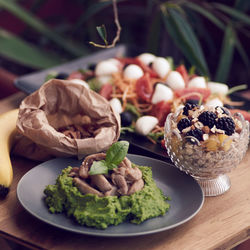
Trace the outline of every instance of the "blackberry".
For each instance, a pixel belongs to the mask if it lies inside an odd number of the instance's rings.
[[[178,123],[177,126],[180,132],[182,132],[182,130],[190,126],[191,124],[190,120],[186,118],[181,119]]]
[[[204,140],[203,139],[203,131],[199,129],[195,128],[194,130],[190,130],[190,131],[186,133],[186,136],[192,136],[199,140],[200,141]]]
[[[226,116],[219,118],[216,122],[216,128],[220,129],[225,131],[225,134],[230,136],[231,135],[234,133],[235,129],[235,124],[232,118],[231,117],[227,117]]]
[[[207,127],[211,128],[215,125],[215,121],[217,117],[216,114],[210,111],[205,111],[203,112],[199,115],[198,120],[203,123],[204,126],[209,126]]]
[[[195,104],[186,103],[183,109],[183,114],[187,116],[188,116],[188,111],[193,109],[199,105]]]

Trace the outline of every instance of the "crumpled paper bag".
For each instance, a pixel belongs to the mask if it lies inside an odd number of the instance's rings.
[[[120,133],[120,115],[115,113],[107,100],[95,92],[79,84],[72,83],[68,80],[62,80],[52,79],[42,85],[39,90],[28,96],[23,100],[19,108],[19,113],[17,123],[17,129],[19,133],[12,153],[24,156],[30,159],[39,160],[46,160],[53,157],[63,157],[76,156],[80,159],[85,156],[91,154],[107,150],[111,144],[118,140]],[[60,132],[60,129],[72,125],[84,125],[87,119],[96,128],[92,137],[81,139],[77,139],[71,138]]]

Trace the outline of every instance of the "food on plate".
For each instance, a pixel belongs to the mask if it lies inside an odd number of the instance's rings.
[[[201,102],[205,105],[214,106],[222,106],[233,103],[228,96],[230,92],[226,84],[210,81],[205,77],[196,75],[194,72],[188,72],[184,65],[174,66],[172,58],[159,57],[150,53],[142,53],[136,57],[130,58],[111,58],[103,60],[85,70],[80,69],[71,73],[65,78],[74,81],[78,78],[85,83],[89,84],[90,88],[97,92],[108,100],[115,111],[121,115],[122,127],[122,133],[131,132],[142,134],[140,131],[147,131],[147,134],[143,133],[143,135],[148,137],[153,143],[162,142],[164,131],[163,127],[168,113],[175,112],[181,106],[188,102],[195,103]],[[147,124],[140,122],[138,125],[137,120],[145,116],[153,116],[157,118],[158,122],[149,131]],[[130,123],[126,120],[128,116]]]
[[[3,198],[7,195],[12,182],[13,176],[13,171],[11,162],[10,157],[10,152],[14,139],[16,132],[16,123],[18,115],[18,109],[14,109],[14,110],[9,111],[0,115],[0,150],[1,154],[0,161],[0,197]]]
[[[167,198],[157,186],[152,177],[152,171],[150,167],[138,166],[132,163],[126,156],[128,148],[128,142],[124,141],[115,142],[105,153],[99,153],[87,156],[82,163],[80,167],[68,167],[62,170],[56,181],[56,185],[49,185],[45,188],[44,192],[46,196],[45,201],[51,213],[60,213],[64,212],[70,217],[74,218],[79,224],[100,229],[104,229],[111,225],[117,225],[123,222],[128,221],[132,223],[139,224],[148,219],[163,215],[167,212],[170,206],[166,201]]]
[[[224,107],[200,106],[188,103],[186,105],[174,114],[170,114],[167,119],[165,135],[166,145],[172,160],[183,170],[191,173],[192,175],[202,177],[211,177],[216,176],[220,173],[226,172],[237,166],[245,154],[249,140],[249,122],[245,120],[241,114],[231,115],[229,111]]]

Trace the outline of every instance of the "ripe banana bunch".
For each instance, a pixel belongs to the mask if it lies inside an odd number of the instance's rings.
[[[11,162],[10,157],[10,152],[14,139],[16,132],[16,125],[18,114],[18,109],[15,109],[2,114],[0,114],[0,197],[2,198],[6,196],[9,190],[9,188],[12,182],[13,176],[13,171]]]

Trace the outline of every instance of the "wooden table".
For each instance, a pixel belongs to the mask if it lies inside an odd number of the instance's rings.
[[[232,185],[231,189],[226,193],[217,197],[206,197],[204,204],[200,212],[190,221],[174,229],[150,235],[144,236],[125,238],[111,238],[93,237],[67,232],[44,223],[33,217],[22,208],[17,199],[16,194],[17,183],[25,173],[38,163],[19,157],[13,157],[12,160],[14,172],[14,180],[9,194],[6,199],[0,201],[0,235],[5,238],[9,239],[25,246],[36,249],[104,249],[114,250],[121,249],[160,249],[229,249],[250,238],[250,149],[248,149],[246,156],[239,166],[229,174]],[[0,113],[1,113],[18,106],[19,102],[25,95],[21,93],[18,93],[0,102]]]

